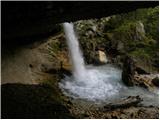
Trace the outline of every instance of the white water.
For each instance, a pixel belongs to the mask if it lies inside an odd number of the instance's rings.
[[[74,98],[86,99],[90,101],[111,101],[114,99],[118,99],[122,97],[130,96],[135,95],[139,95],[145,99],[148,106],[150,104],[153,105],[157,105],[158,103],[158,95],[156,94],[150,93],[143,89],[138,87],[131,88],[127,88],[121,81],[121,70],[111,65],[106,65],[97,67],[93,66],[85,66],[82,54],[80,49],[79,46],[78,40],[74,32],[73,24],[71,23],[64,23],[63,25],[70,53],[70,57],[72,62],[73,69],[72,74],[73,72],[73,76],[65,76],[65,77],[59,84],[60,88],[62,89],[63,93]]]
[[[69,48],[70,55],[72,64],[73,64],[73,73],[75,80],[80,81],[84,79],[85,78],[84,76],[86,72],[85,69],[84,62],[81,51],[80,52],[78,40],[76,36],[74,31],[73,24],[69,23],[65,23],[63,24],[64,28],[65,34],[67,40],[67,44]]]

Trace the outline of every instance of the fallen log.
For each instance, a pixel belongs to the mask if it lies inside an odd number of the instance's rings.
[[[141,97],[140,99],[140,96],[130,96],[127,98],[123,99],[119,101],[113,102],[115,103],[110,103],[104,106],[104,109],[107,110],[111,110],[121,108],[127,108],[132,106],[136,106],[138,104],[142,101],[143,101]]]

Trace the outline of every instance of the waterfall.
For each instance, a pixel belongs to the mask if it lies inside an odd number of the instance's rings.
[[[80,49],[78,40],[74,31],[74,28],[72,23],[64,23],[63,25],[66,39],[69,50],[73,69],[72,70],[72,76],[69,76],[65,75],[65,78],[60,81],[59,86],[65,95],[75,98],[88,99],[86,100],[92,101],[96,101],[97,104],[99,100],[104,102],[109,101],[107,102],[112,101],[122,97],[127,97],[131,95],[141,95],[146,101],[142,102],[147,105],[152,104],[158,104],[157,99],[158,101],[158,97],[157,95],[153,95],[149,93],[143,89],[138,87],[128,88],[122,83],[121,77],[122,71],[116,67],[110,64],[99,66],[85,65],[84,63],[83,56]]]
[[[115,81],[120,80],[121,76],[121,71],[115,68],[110,66],[104,67],[98,68],[100,67],[85,66],[83,57],[82,53],[80,49],[79,43],[76,35],[74,31],[74,27],[72,23],[63,23],[64,30],[67,43],[69,49],[70,57],[72,64],[73,69],[72,70],[72,75],[74,76],[70,77],[66,76],[64,81],[60,83],[60,87],[65,91],[63,92],[67,91],[72,94],[77,95],[83,98],[86,98],[91,100],[100,99],[104,99],[108,96],[114,95],[114,94],[118,92],[118,89],[120,86],[118,82]]]
[[[70,55],[73,69],[73,74],[75,79],[81,81],[79,80],[83,80],[85,77],[85,67],[83,58],[79,45],[79,43],[74,31],[73,23],[65,23],[63,24],[65,35],[67,40],[67,44],[69,48]]]

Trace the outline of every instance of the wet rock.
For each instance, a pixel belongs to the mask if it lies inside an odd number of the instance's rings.
[[[134,79],[135,85],[143,87],[149,90],[149,91],[153,91],[155,88],[156,87],[160,86],[159,85],[159,80],[157,76],[157,74],[136,74],[134,77]]]
[[[159,87],[159,78],[157,77],[153,79],[152,78],[152,83],[157,87]]]
[[[134,79],[135,69],[135,65],[133,60],[128,56],[126,56],[124,60],[123,67],[122,77],[122,81],[128,86],[133,86],[134,85],[134,81],[133,77]]]

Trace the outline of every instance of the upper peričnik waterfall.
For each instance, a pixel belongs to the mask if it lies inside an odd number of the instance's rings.
[[[77,38],[74,32],[74,28],[72,23],[65,23],[63,24],[64,28],[65,34],[67,41],[67,42],[69,49],[71,55],[70,55],[73,66],[73,73],[76,80],[80,80],[84,79],[85,71],[85,69],[83,57],[79,47],[79,43]]]
[[[155,100],[150,98],[156,98],[151,95],[142,89],[134,87],[135,88],[128,88],[124,86],[121,80],[121,76],[122,70],[110,64],[103,65],[101,66],[85,65],[84,62],[82,54],[80,49],[78,40],[74,31],[74,27],[72,23],[65,23],[63,24],[65,35],[69,49],[71,61],[72,61],[72,68],[73,66],[72,72],[72,76],[69,76],[65,75],[65,77],[59,84],[59,86],[65,95],[75,98],[86,99],[90,101],[105,101],[105,103],[107,99],[108,102],[118,98],[121,97],[133,95],[139,95],[139,94],[146,99],[149,98],[148,102],[149,101],[153,101]],[[150,96],[152,97],[147,97]]]
[[[66,38],[68,47],[69,47],[70,56],[72,63],[73,70],[72,68],[73,77],[72,75],[71,77],[67,76],[66,75],[65,80],[60,83],[60,87],[66,92],[66,88],[69,93],[65,93],[68,94],[73,95],[73,97],[78,96],[79,96],[82,98],[91,99],[89,100],[104,99],[110,95],[110,96],[118,92],[117,88],[120,86],[118,82],[115,82],[120,79],[121,74],[121,71],[110,66],[100,67],[102,68],[90,66],[85,66],[82,54],[80,49],[78,40],[74,31],[74,27],[72,23],[64,23],[63,25]],[[118,87],[113,87],[116,86]]]

